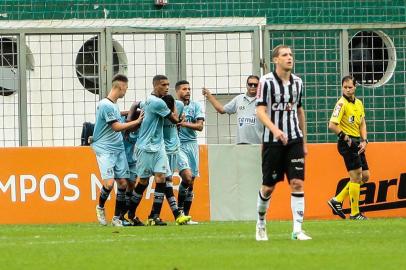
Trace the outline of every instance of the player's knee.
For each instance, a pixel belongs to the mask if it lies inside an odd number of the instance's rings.
[[[188,186],[192,184],[193,180],[192,174],[190,170],[186,169],[185,169],[180,172],[180,175],[182,179],[182,181],[184,181]]]
[[[361,168],[360,168],[358,169],[357,169],[349,171],[350,179],[351,182],[357,183],[361,183],[361,182],[363,178],[363,174]]]
[[[106,183],[104,186],[106,189],[111,191],[114,187],[114,182],[110,183]]]
[[[303,192],[304,190],[304,181],[300,179],[292,179],[290,182],[291,190],[294,192]]]
[[[127,189],[130,190],[134,189],[135,185],[135,181],[127,181]]]
[[[145,186],[149,184],[149,178],[140,178],[139,181],[140,184]]]
[[[121,189],[127,188],[127,180],[125,179],[119,179],[115,182],[117,182],[117,187]]]
[[[155,182],[158,183],[165,183],[165,174],[161,173],[156,173],[154,177]]]
[[[369,181],[370,176],[369,171],[365,171],[363,172],[362,173],[362,183],[365,183]]]
[[[274,189],[275,185],[270,186],[264,185],[262,185],[261,192],[261,193],[264,198],[268,198],[272,193]]]

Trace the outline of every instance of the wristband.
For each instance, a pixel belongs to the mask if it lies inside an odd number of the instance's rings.
[[[368,139],[363,139],[361,140],[367,144],[369,143]]]

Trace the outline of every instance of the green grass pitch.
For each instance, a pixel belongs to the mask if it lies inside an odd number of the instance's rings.
[[[171,223],[166,227],[131,227],[117,228],[109,226],[103,227],[96,224],[36,225],[0,225],[0,269],[50,269],[57,270],[70,269],[170,269],[287,269],[291,270],[304,269],[369,269],[406,269],[406,219],[396,218],[392,219],[372,219],[365,221],[336,220],[332,221],[306,221],[304,227],[313,240],[307,241],[290,241],[291,221],[271,221],[267,223],[268,234],[270,238],[268,242],[255,242],[255,221],[247,222],[210,222],[197,225],[177,226]]]

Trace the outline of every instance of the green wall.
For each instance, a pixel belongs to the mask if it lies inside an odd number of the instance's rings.
[[[266,16],[269,24],[346,23],[396,22],[406,22],[406,0],[396,0],[392,1],[384,0],[373,0],[360,1],[344,0],[340,1],[334,0],[315,1],[303,0],[214,0],[202,1],[180,0],[168,0],[170,4],[160,9],[154,5],[154,0],[106,0],[92,1],[82,0],[70,1],[56,0],[52,1],[14,0],[2,0],[0,6],[1,19],[19,20],[24,19],[69,19],[74,18],[83,19],[104,18],[104,8],[109,11],[108,18],[131,18],[135,17],[148,18],[211,17],[237,16],[241,17]]]

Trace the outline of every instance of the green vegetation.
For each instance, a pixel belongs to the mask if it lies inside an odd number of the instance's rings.
[[[268,234],[271,239],[267,242],[255,242],[255,222],[216,222],[204,223],[194,226],[177,226],[172,223],[166,227],[127,227],[123,228],[103,227],[96,224],[40,225],[0,225],[0,232],[0,268],[5,270],[12,269],[53,269],[57,270],[70,269],[203,269],[355,269],[406,269],[406,262],[404,258],[406,250],[406,219],[374,219],[365,221],[336,220],[332,221],[306,221],[304,227],[313,240],[309,241],[290,241],[291,222],[283,221],[267,222]]]

